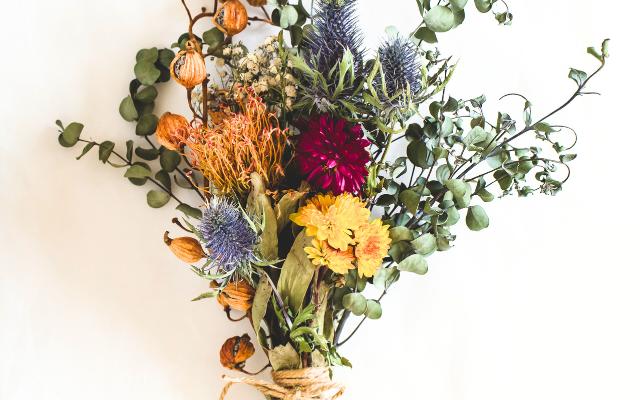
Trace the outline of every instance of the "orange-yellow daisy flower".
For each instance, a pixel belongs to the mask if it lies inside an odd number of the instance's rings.
[[[369,277],[373,277],[381,265],[384,258],[387,254],[392,241],[389,234],[387,225],[382,225],[381,219],[377,219],[372,222],[362,226],[355,231],[355,240],[357,243],[355,250],[355,255],[357,260],[358,272],[360,276]]]
[[[353,262],[355,259],[352,248],[347,251],[342,251],[331,248],[326,242],[314,239],[311,246],[305,248],[305,252],[307,253],[313,264],[319,267],[322,266],[326,266],[338,274],[346,274],[350,270],[355,268]]]
[[[345,252],[350,245],[354,245],[353,236],[354,232],[358,227],[367,222],[370,212],[359,199],[349,194],[344,194],[337,197],[329,195],[319,195],[312,199],[296,213],[292,214],[289,218],[298,225],[305,227],[306,234],[322,241],[327,241],[330,246]]]

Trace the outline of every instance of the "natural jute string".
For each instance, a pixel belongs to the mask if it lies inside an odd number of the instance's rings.
[[[234,378],[223,375],[223,380],[227,382],[223,389],[219,399],[224,400],[230,388],[235,384],[240,383],[252,386],[265,395],[269,396],[274,399],[289,400],[333,400],[337,399],[343,395],[345,388],[343,385],[332,382],[330,376],[328,368],[307,368],[306,369],[279,371],[272,372],[272,375],[274,383],[251,378]]]

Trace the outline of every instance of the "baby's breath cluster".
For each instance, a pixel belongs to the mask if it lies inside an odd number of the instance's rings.
[[[255,51],[249,52],[242,44],[233,44],[227,47],[223,51],[224,60],[231,69],[235,83],[252,88],[256,94],[282,103],[287,110],[292,108],[297,95],[297,81],[292,72],[292,62],[288,60],[287,53],[283,52],[277,37],[273,36],[267,38]]]

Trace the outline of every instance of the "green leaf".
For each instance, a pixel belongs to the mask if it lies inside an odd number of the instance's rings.
[[[566,163],[571,161],[575,159],[578,156],[575,154],[564,154],[560,156],[560,160],[562,163]]]
[[[164,149],[160,157],[160,162],[162,169],[170,173],[176,170],[179,165],[181,161],[181,155],[175,151]]]
[[[471,188],[469,184],[463,180],[459,179],[455,179],[451,180],[447,180],[444,185],[450,190],[453,195],[454,202],[459,209],[467,207],[469,205],[471,198]]]
[[[418,167],[426,169],[430,167],[429,159],[428,161],[427,158],[429,156],[429,152],[425,143],[421,141],[413,141],[408,145],[407,150],[407,155],[409,159],[412,163]]]
[[[411,242],[412,245],[416,253],[424,256],[428,256],[434,253],[437,249],[436,237],[433,234],[429,233],[418,238]]]
[[[125,121],[132,122],[138,119],[138,113],[133,100],[131,96],[128,96],[122,100],[119,108],[119,112],[122,117]]]
[[[135,154],[139,157],[147,161],[152,161],[158,158],[159,154],[158,150],[154,148],[146,149],[139,147],[135,149]]]
[[[126,143],[126,149],[127,147],[126,154],[126,158],[128,162],[131,162],[132,161],[133,151],[134,144],[132,140],[128,140]]]
[[[65,147],[73,147],[78,142],[81,135],[83,128],[84,130],[84,125],[76,122],[72,122],[64,129],[59,138],[59,143]]]
[[[140,136],[147,136],[155,133],[157,127],[158,121],[158,117],[153,114],[145,114],[140,118],[136,127],[136,134]]]
[[[163,49],[159,51],[159,55],[158,60],[159,61],[161,65],[168,69],[169,68],[171,63],[175,57],[175,54],[172,50],[168,49]]]
[[[463,139],[463,144],[468,147],[480,143],[484,142],[487,138],[488,134],[485,130],[478,126],[475,126]]]
[[[466,220],[467,225],[471,231],[480,231],[487,228],[489,225],[489,219],[484,209],[480,206],[471,206],[468,210]]]
[[[147,49],[143,49],[138,52],[136,56],[136,62],[145,61],[152,63],[154,63],[158,60],[159,53],[158,49],[154,47],[155,48]]]
[[[424,19],[427,28],[434,32],[446,32],[450,30],[454,27],[455,21],[454,15],[451,9],[447,7],[443,6],[435,6],[429,10],[426,14]]]
[[[291,309],[296,311],[301,309],[306,293],[311,281],[316,268],[309,259],[303,248],[311,246],[312,238],[307,236],[303,231],[296,238],[286,259],[282,267],[281,274],[277,284],[278,291],[288,303]]]
[[[298,19],[298,13],[295,7],[290,5],[287,5],[281,9],[280,19],[279,23],[281,28],[286,29],[293,25],[295,25]]]
[[[349,293],[343,297],[343,307],[348,310],[352,312],[354,315],[359,316],[363,315],[367,309],[367,300],[362,294],[358,293]]]
[[[150,86],[156,83],[156,82],[161,75],[161,71],[154,65],[154,61],[141,60],[135,65],[134,70],[135,75],[138,80],[144,85]]]
[[[268,261],[272,261],[278,259],[278,234],[277,219],[270,199],[266,194],[266,188],[263,177],[254,172],[251,176],[252,191],[248,197],[246,211],[254,220],[261,221],[260,240],[257,249],[263,260]]]
[[[155,208],[160,208],[166,205],[170,200],[170,195],[164,191],[152,190],[147,193],[147,202],[150,207]]]
[[[127,178],[134,178],[138,179],[147,178],[151,176],[152,174],[151,170],[147,167],[142,165],[133,165],[126,171],[124,176]]]
[[[112,152],[115,147],[115,143],[114,143],[110,141],[105,141],[100,144],[99,149],[99,160],[105,163],[107,162]]]
[[[402,261],[398,265],[398,270],[408,272],[414,273],[420,275],[424,275],[428,272],[428,268],[427,257],[423,255],[419,254],[413,254]]]
[[[77,158],[76,156],[76,160],[79,160],[91,150],[96,144],[95,142],[89,142],[91,143],[87,143],[85,147],[83,149],[81,153]]]
[[[586,72],[572,68],[570,70],[569,76],[579,87],[583,86],[585,82],[588,77],[588,75]]]
[[[251,311],[252,320],[252,324],[255,332],[258,333],[260,329],[261,322],[266,314],[268,305],[272,294],[272,287],[266,274],[262,271],[260,279],[256,288]]]
[[[157,97],[158,93],[157,89],[153,86],[148,86],[143,89],[137,93],[135,95],[135,100],[145,104],[152,103]]]
[[[417,39],[431,44],[437,43],[438,41],[436,34],[431,30],[424,26],[418,29],[414,35]]]
[[[366,305],[366,310],[365,314],[367,318],[374,320],[380,319],[382,316],[382,308],[380,304],[377,300],[367,300]]]
[[[416,214],[419,205],[420,199],[420,195],[414,191],[408,189],[399,194],[399,198],[400,202],[405,206],[407,210],[413,214]]]
[[[282,346],[278,346],[268,352],[268,357],[271,365],[274,371],[289,370],[294,370],[299,369],[301,365],[300,356],[290,343],[285,344],[287,345]]]
[[[176,211],[177,210],[181,212],[187,216],[190,217],[197,219],[201,219],[202,217],[202,212],[200,209],[192,207],[186,204],[181,204],[176,207]]]
[[[482,13],[485,13],[491,10],[492,7],[496,0],[474,0],[476,8]]]
[[[466,5],[468,1],[469,0],[450,0],[450,3],[451,5],[454,10],[463,10]]]
[[[224,33],[217,28],[215,27],[208,31],[203,34],[203,38],[204,42],[212,48],[216,48],[223,43],[224,39]]]
[[[209,298],[212,298],[216,296],[216,294],[212,292],[206,292],[191,300],[193,302],[194,302]]]
[[[392,267],[388,268],[380,268],[376,273],[373,278],[373,283],[375,287],[381,290],[387,290],[394,283],[398,281],[400,274],[396,267]]]
[[[412,241],[414,238],[413,232],[409,228],[402,226],[392,227],[389,231],[392,243],[396,243],[402,241]]]
[[[167,190],[171,191],[172,185],[171,178],[169,174],[165,171],[163,170],[159,170],[155,175],[155,179],[163,185]]]

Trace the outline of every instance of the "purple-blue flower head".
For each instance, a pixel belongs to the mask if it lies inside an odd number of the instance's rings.
[[[258,241],[257,233],[252,229],[241,210],[226,199],[213,198],[204,213],[198,229],[215,267],[226,272],[230,272],[241,266],[245,265],[254,259],[254,248]]]

